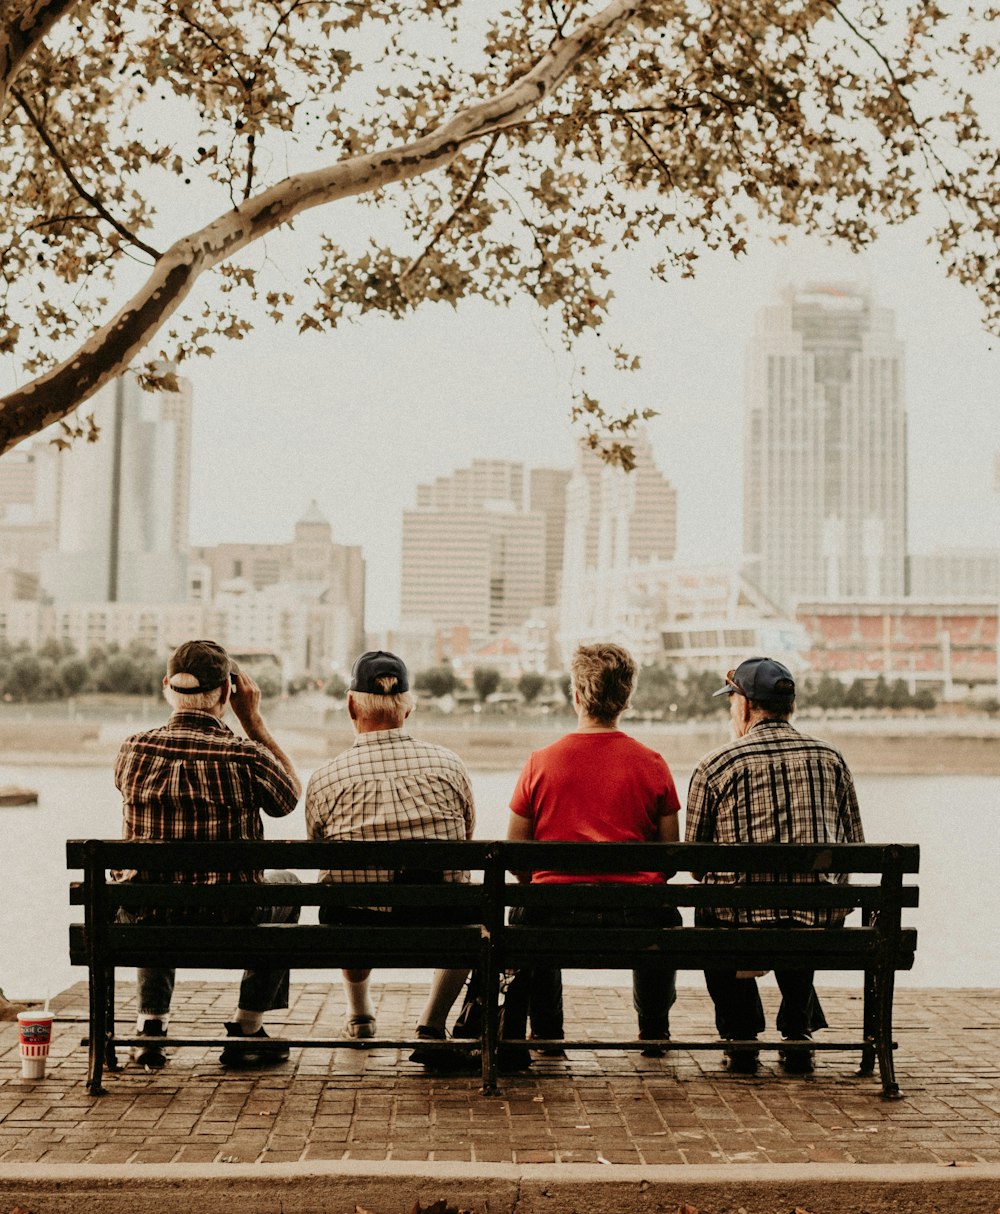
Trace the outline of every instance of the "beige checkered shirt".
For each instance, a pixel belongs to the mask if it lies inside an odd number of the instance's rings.
[[[399,728],[359,734],[351,748],[315,771],[308,784],[305,802],[306,823],[311,840],[369,840],[426,839],[459,841],[471,838],[476,823],[473,796],[466,768],[457,755],[443,747],[416,741]],[[322,872],[320,879],[331,882],[392,881],[393,873],[379,870],[335,870]],[[468,872],[446,871],[445,880],[468,881]]]

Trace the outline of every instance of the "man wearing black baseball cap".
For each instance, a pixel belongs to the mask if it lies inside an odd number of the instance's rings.
[[[405,663],[393,653],[379,650],[363,653],[354,664],[346,705],[357,735],[352,747],[312,773],[306,792],[306,819],[310,839],[420,839],[461,840],[471,839],[476,819],[469,776],[460,758],[446,748],[417,741],[402,729],[414,706]],[[468,970],[439,970],[435,973],[427,1003],[417,1029],[418,1038],[444,1040],[446,1017],[464,984]],[[375,1013],[369,991],[370,968],[342,971],[348,1009],[346,1032],[356,1038],[373,1038],[376,1033]],[[390,913],[371,908],[322,908],[321,921],[363,925],[387,921]],[[398,879],[392,872],[331,870],[321,877],[331,882]],[[445,1065],[450,1056],[439,1050],[418,1048],[410,1058],[431,1067]],[[442,911],[413,909],[403,920],[400,912],[392,913],[392,921],[419,925],[441,915]],[[468,881],[468,872],[444,872],[443,880]]]
[[[125,739],[116,761],[115,782],[123,797],[124,839],[219,841],[263,838],[261,813],[278,818],[293,812],[302,788],[290,761],[269,732],[260,713],[261,689],[234,663],[225,649],[212,639],[183,642],[169,657],[163,683],[164,695],[174,712],[164,726]],[[135,1060],[147,1069],[162,1067],[175,970],[151,965],[137,969],[138,1033],[152,1040],[134,1050]],[[250,970],[244,974],[236,1017],[225,1025],[229,1038],[264,1038],[263,1013],[288,1004],[288,970]],[[225,1047],[219,1059],[227,1067],[249,1067],[287,1059],[287,1047],[271,1047],[270,1052],[242,1043]],[[236,880],[296,881],[292,873],[205,872],[175,874],[176,881],[221,885]],[[276,906],[250,913],[254,922],[296,920],[297,907]],[[212,915],[202,908],[171,911],[171,921],[203,922]],[[230,706],[247,736],[237,736],[222,720]],[[161,875],[132,872],[119,874],[121,881],[161,880]],[[141,910],[127,915],[141,920]]]
[[[728,672],[716,696],[727,695],[736,740],[705,756],[691,777],[687,801],[686,838],[687,842],[824,843],[864,842],[864,838],[852,776],[841,754],[829,745],[799,732],[790,722],[795,702],[795,680],[785,664],[767,657],[753,657]],[[706,971],[706,984],[715,1005],[717,1029],[726,1040],[754,1040],[766,1025],[755,978],[732,970]],[[786,1041],[810,1040],[814,1031],[827,1025],[813,984],[814,970],[775,970],[782,998],[776,1024]],[[707,908],[697,911],[696,923],[726,923],[737,928],[792,923],[810,927],[843,925],[844,910]],[[758,1051],[746,1047],[726,1052],[729,1070],[752,1075],[758,1068]],[[811,1073],[814,1064],[812,1051],[800,1050],[779,1054],[784,1069],[791,1073]],[[735,883],[744,878],[737,873],[699,874],[708,883]],[[826,879],[822,874],[793,874],[791,880],[814,881]]]

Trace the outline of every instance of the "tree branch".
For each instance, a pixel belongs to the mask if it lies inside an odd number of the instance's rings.
[[[473,178],[462,197],[445,220],[438,224],[431,238],[418,255],[414,257],[399,275],[398,282],[400,286],[421,264],[457,217],[466,207],[480,186],[485,176],[486,167],[500,137],[499,131],[493,135],[487,148],[480,160]]]
[[[30,0],[24,7],[20,15],[6,20],[0,30],[0,114],[3,111],[9,91],[26,59],[41,42],[60,18],[78,5],[81,0]]]
[[[143,241],[111,215],[96,196],[87,190],[80,181],[65,157],[49,135],[41,121],[19,89],[12,88],[12,95],[78,195],[85,201],[117,232],[129,243],[147,254],[155,261],[161,256],[160,252]]]
[[[493,97],[470,104],[434,130],[408,144],[347,159],[319,170],[291,176],[172,245],[158,260],[145,284],[123,308],[64,362],[0,400],[0,454],[46,426],[61,419],[123,371],[185,299],[200,275],[307,210],[424,175],[449,164],[466,144],[490,137],[536,108],[564,82],[578,62],[584,60],[641,6],[644,0],[613,0],[552,47],[522,76]]]

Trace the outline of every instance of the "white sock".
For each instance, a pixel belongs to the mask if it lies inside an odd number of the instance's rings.
[[[136,1031],[139,1036],[145,1034],[147,1023],[158,1019],[165,1033],[167,1028],[169,1019],[169,1013],[159,1014],[155,1014],[138,1013],[136,1023]]]
[[[369,980],[365,979],[359,982],[352,982],[343,976],[343,983],[347,999],[349,1015],[359,1015],[370,1016],[375,1014],[369,995]]]
[[[235,1021],[241,1028],[244,1036],[250,1036],[258,1032],[263,1026],[263,1013],[254,1011],[250,1011],[242,1009],[238,1009],[235,1016]]]

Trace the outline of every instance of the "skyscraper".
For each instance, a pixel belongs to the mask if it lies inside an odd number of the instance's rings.
[[[802,598],[901,596],[905,591],[906,545],[906,433],[902,345],[895,336],[893,313],[874,304],[869,291],[849,284],[810,285],[785,289],[783,303],[762,310],[747,358],[744,469],[744,552],[748,577],[786,609]]]
[[[403,514],[401,615],[403,622],[426,621],[440,632],[456,628],[467,628],[473,643],[478,645],[505,629],[522,623],[543,601],[545,590],[545,515],[523,509],[524,469],[518,462],[476,460],[470,467],[417,488],[417,508]]]
[[[566,525],[560,617],[561,642],[565,656],[579,640],[620,636],[619,621],[628,610],[627,573],[639,565],[671,561],[675,555],[677,527],[677,492],[655,464],[648,435],[642,430],[631,439],[636,464],[630,473],[603,463],[598,456],[581,445],[566,494]]]
[[[95,444],[79,441],[59,455],[59,506],[56,550],[42,557],[41,581],[48,594],[65,601],[153,602],[180,601],[185,598],[189,516],[191,442],[191,385],[181,378],[179,392],[144,392],[132,376],[124,376],[103,388],[94,398],[93,411],[102,436]]]

